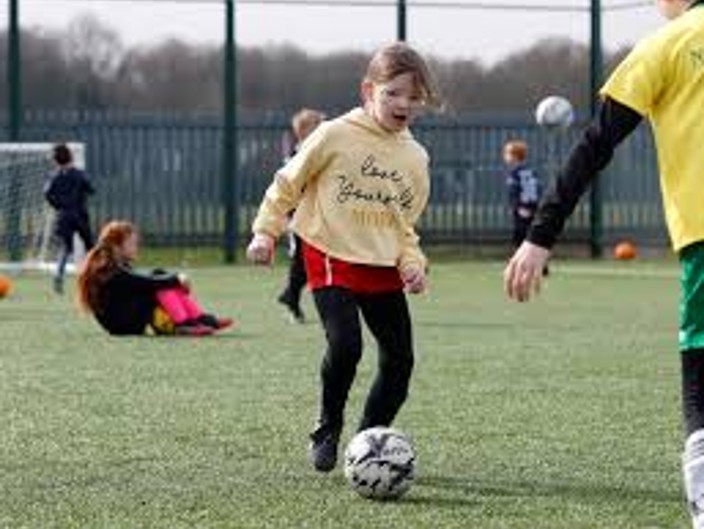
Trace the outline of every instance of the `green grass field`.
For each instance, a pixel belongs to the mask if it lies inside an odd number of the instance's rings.
[[[200,340],[177,338],[112,338],[75,311],[70,296],[60,299],[51,294],[47,277],[18,277],[13,297],[0,302],[0,528],[276,528],[395,528],[687,529],[680,482],[679,360],[676,351],[677,270],[674,264],[556,263],[549,284],[538,302],[523,306],[504,300],[498,263],[450,263],[434,266],[431,293],[413,301],[418,360],[410,397],[395,425],[413,435],[419,458],[418,481],[403,501],[377,504],[354,496],[339,470],[319,476],[307,464],[307,434],[316,414],[318,361],[324,344],[317,323],[291,326],[273,300],[284,270],[203,268],[190,271],[201,299],[220,313],[233,315],[241,322],[237,332]],[[370,340],[348,408],[349,439],[373,373],[375,350]]]

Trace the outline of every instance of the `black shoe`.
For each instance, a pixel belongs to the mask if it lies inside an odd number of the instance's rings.
[[[195,320],[199,324],[204,325],[213,329],[217,331],[225,329],[233,325],[235,321],[230,318],[223,318],[217,317],[212,314],[205,313]]]
[[[316,470],[320,472],[329,472],[333,470],[337,464],[339,437],[339,432],[323,432],[319,430],[311,434],[311,441],[309,449],[311,462]]]
[[[284,293],[277,298],[277,301],[287,307],[291,317],[293,323],[305,323],[305,316],[303,312],[298,303],[295,303]]]

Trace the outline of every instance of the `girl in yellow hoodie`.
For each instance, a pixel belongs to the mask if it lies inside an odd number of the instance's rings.
[[[426,288],[427,261],[421,249],[414,225],[425,208],[429,193],[428,154],[407,129],[422,108],[436,101],[433,83],[425,61],[409,46],[397,42],[378,51],[371,60],[360,88],[364,105],[319,126],[303,144],[300,150],[276,175],[263,200],[253,226],[254,235],[248,249],[249,258],[260,265],[272,262],[275,240],[286,230],[288,212],[296,209],[290,228],[301,238],[309,285],[328,341],[321,369],[322,395],[318,426],[311,435],[310,457],[316,470],[326,472],[335,468],[346,400],[362,353],[361,314],[379,345],[378,373],[368,397],[359,429],[390,425],[406,398],[413,365],[412,324],[404,291],[421,294]]]

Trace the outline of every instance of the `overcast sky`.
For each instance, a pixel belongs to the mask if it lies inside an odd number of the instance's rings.
[[[586,42],[589,34],[589,14],[452,9],[431,9],[423,7],[409,7],[408,40],[424,52],[447,57],[476,57],[489,64],[546,36],[563,36]],[[23,25],[47,28],[63,28],[74,18],[83,13],[91,13],[117,30],[127,44],[152,44],[173,36],[188,41],[214,44],[221,42],[223,31],[223,7],[216,3],[183,3],[169,3],[162,0],[20,0]],[[369,50],[395,37],[395,10],[391,7],[333,7],[237,5],[237,37],[240,44],[251,45],[290,42],[315,54],[342,49]],[[604,44],[609,50],[634,42],[663,23],[652,5],[605,13],[603,22]],[[488,4],[515,3],[588,7],[590,0],[486,0]],[[602,0],[604,7],[622,4],[630,0]],[[0,17],[0,25],[8,24],[4,5]]]

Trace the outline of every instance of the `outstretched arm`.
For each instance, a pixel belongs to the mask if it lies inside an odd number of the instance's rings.
[[[423,292],[426,288],[427,278],[426,278],[428,262],[420,246],[420,238],[416,231],[415,226],[426,207],[429,198],[430,190],[429,160],[426,160],[424,169],[420,174],[415,185],[416,191],[416,197],[412,209],[408,214],[403,216],[403,222],[401,238],[401,251],[397,265],[407,291],[415,294]]]
[[[276,173],[272,182],[266,191],[252,226],[253,233],[266,234],[277,239],[285,230],[288,223],[288,215],[297,205],[301,198],[304,188],[315,179],[328,161],[325,146],[328,137],[326,127],[321,126],[306,140],[296,155],[287,162],[285,166]]]
[[[295,156],[288,161],[284,167],[277,172],[262,201],[252,227],[253,237],[247,249],[248,258],[257,264],[269,264],[273,260],[275,241],[283,233],[288,223],[288,215],[297,205],[301,198],[304,188],[316,179],[329,160],[325,149],[325,145],[328,138],[327,128],[321,124],[306,140]]]
[[[642,116],[633,109],[616,101],[610,97],[606,97],[599,109],[599,113],[585,131],[581,139],[573,149],[555,181],[544,196],[528,234],[527,239],[516,252],[509,262],[504,272],[504,284],[507,295],[519,301],[527,301],[533,293],[539,290],[543,269],[549,257],[550,250],[563,229],[565,222],[575,208],[580,198],[598,174],[610,161],[616,148],[638,125],[642,120]]]
[[[151,293],[162,289],[175,288],[182,285],[181,280],[178,275],[169,273],[153,273],[147,274],[136,271],[129,267],[121,267],[119,274],[120,280],[123,287],[128,290]]]

